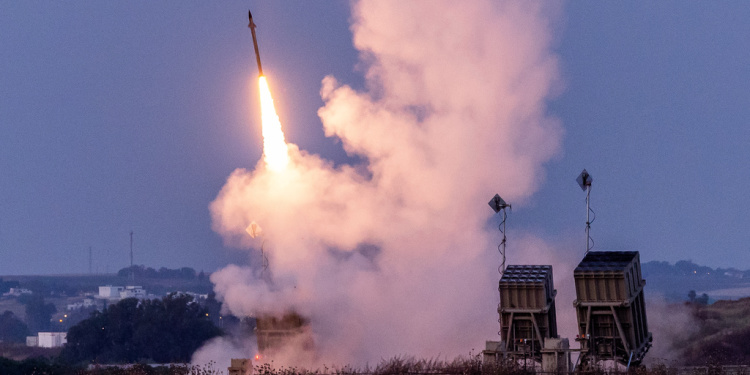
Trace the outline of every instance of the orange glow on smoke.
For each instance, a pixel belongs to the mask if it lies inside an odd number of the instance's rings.
[[[276,172],[283,171],[289,163],[288,147],[285,141],[279,118],[276,112],[271,94],[265,76],[260,76],[259,80],[262,120],[262,133],[264,140],[264,159],[268,168]]]

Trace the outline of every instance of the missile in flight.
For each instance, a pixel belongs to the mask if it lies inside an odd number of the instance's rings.
[[[254,46],[257,62],[259,72],[259,76],[263,76],[262,67],[260,58],[259,51],[255,29],[257,27],[253,21],[252,15],[250,11],[248,12],[249,16],[249,24],[248,26],[251,30]]]

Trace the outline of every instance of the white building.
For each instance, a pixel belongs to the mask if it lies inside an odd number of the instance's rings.
[[[120,299],[130,298],[134,298],[143,299],[147,297],[146,290],[139,286],[126,286],[124,290],[120,291]]]
[[[3,296],[16,296],[16,297],[20,296],[24,294],[34,294],[30,290],[23,288],[10,288],[8,292],[4,293],[3,292]]]
[[[67,310],[70,311],[75,311],[83,309],[92,307],[96,305],[94,300],[89,298],[87,298],[80,302],[76,302],[71,304],[67,304]]]
[[[38,336],[27,336],[26,339],[26,345],[30,347],[35,347],[39,346],[39,341]]]
[[[194,301],[205,300],[208,298],[208,294],[202,294],[191,292],[186,292],[179,291],[171,293],[177,296],[189,296],[193,297]]]
[[[128,298],[133,298],[144,299],[148,297],[146,290],[139,286],[113,286],[109,285],[107,286],[100,286],[98,298],[104,298],[112,300],[116,300]]]
[[[58,347],[62,346],[67,343],[67,332],[38,332],[38,347],[51,348]],[[27,338],[27,343],[29,341]]]
[[[115,299],[120,299],[120,294],[125,288],[121,286],[114,286],[108,285],[106,286],[99,286],[99,298]]]

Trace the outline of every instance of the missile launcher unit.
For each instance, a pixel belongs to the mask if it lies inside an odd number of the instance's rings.
[[[553,286],[552,265],[509,265],[504,272],[499,284],[500,300],[498,311],[500,315],[501,327],[501,350],[507,355],[519,358],[532,358],[540,362],[545,338],[557,338],[557,329],[555,305],[555,299],[556,291]]]
[[[645,283],[641,275],[639,253],[635,251],[616,251],[610,252],[592,251],[587,254],[574,271],[574,275],[577,299],[573,302],[577,313],[579,335],[576,339],[581,345],[581,364],[591,363],[601,360],[614,360],[624,365],[636,365],[640,363],[651,345],[652,335],[648,330],[643,291]]]

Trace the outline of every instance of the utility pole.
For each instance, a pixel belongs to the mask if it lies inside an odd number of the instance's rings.
[[[133,259],[133,232],[131,229],[130,234],[130,280],[133,284],[134,282],[134,278]]]

